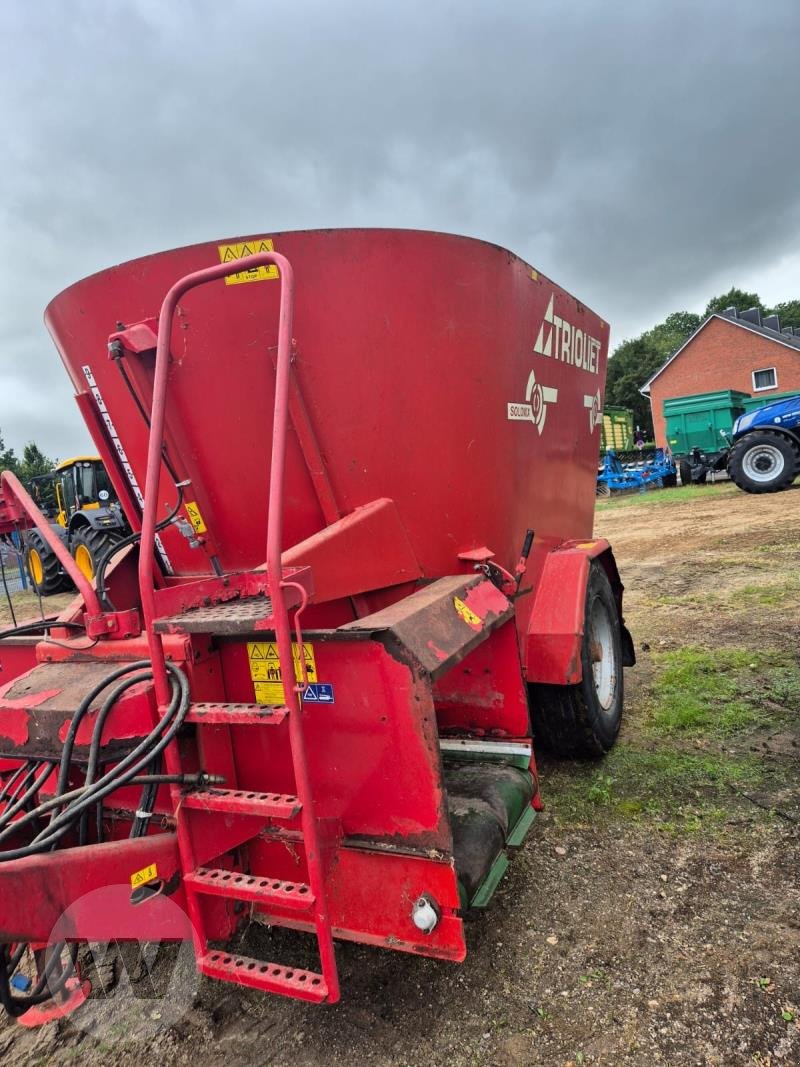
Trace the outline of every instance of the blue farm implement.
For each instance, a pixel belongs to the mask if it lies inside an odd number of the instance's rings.
[[[606,453],[598,470],[597,489],[597,496],[607,496],[615,492],[642,492],[652,488],[674,487],[678,481],[674,460],[663,448],[629,452],[617,452],[610,450]]]

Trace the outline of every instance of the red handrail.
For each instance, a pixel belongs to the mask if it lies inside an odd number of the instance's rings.
[[[102,614],[101,606],[91,582],[80,570],[61,539],[54,533],[49,522],[15,475],[9,471],[3,471],[0,475],[0,489],[5,487],[33,522],[38,531],[55,554],[61,565],[74,583],[84,602],[87,614],[91,616],[98,616]]]
[[[153,665],[155,690],[159,705],[168,703],[170,694],[161,642],[152,625],[156,613],[153,574],[159,483],[163,444],[170,341],[174,314],[179,300],[192,288],[234,274],[273,264],[279,268],[281,284],[276,381],[267,540],[267,565],[272,578],[281,583],[281,537],[283,510],[283,473],[288,422],[288,399],[294,281],[291,265],[285,257],[276,252],[263,252],[251,256],[202,269],[186,276],[176,282],[164,297],[159,317],[145,486],[138,573],[142,609],[151,661]],[[272,602],[277,609],[282,603],[278,587]],[[291,640],[289,636],[289,660],[291,664]],[[280,649],[280,634],[276,634]],[[288,612],[286,618],[288,634]]]
[[[161,708],[168,703],[170,692],[160,637],[154,630],[155,598],[153,575],[156,517],[163,442],[170,339],[173,317],[179,300],[189,289],[217,279],[270,264],[278,266],[281,282],[272,447],[270,475],[266,556],[268,588],[272,602],[273,623],[280,661],[285,705],[289,710],[289,734],[297,792],[302,801],[301,817],[311,891],[316,899],[316,923],[320,957],[331,1003],[339,999],[339,987],[329,914],[327,910],[321,843],[315,817],[310,775],[303,743],[302,704],[295,684],[290,621],[283,590],[296,583],[283,580],[281,537],[283,522],[285,457],[289,417],[289,395],[294,276],[289,260],[277,253],[266,252],[196,271],[175,283],[166,295],[159,317],[139,562],[139,587],[157,700]],[[182,854],[192,850],[179,822],[179,838]],[[167,770],[179,769],[174,751],[167,753]]]

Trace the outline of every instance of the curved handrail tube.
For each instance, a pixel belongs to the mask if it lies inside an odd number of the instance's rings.
[[[96,592],[90,581],[80,570],[64,544],[52,530],[49,522],[16,476],[11,471],[3,471],[0,475],[0,488],[5,487],[33,522],[39,532],[58,559],[61,565],[74,583],[84,602],[88,616],[98,616],[103,614]]]
[[[145,485],[138,573],[142,608],[149,649],[154,669],[154,683],[159,704],[166,703],[169,697],[163,650],[159,636],[152,630],[155,614],[155,593],[153,576],[159,481],[163,445],[170,343],[173,319],[178,302],[190,289],[231,275],[269,265],[278,266],[281,282],[273,443],[270,472],[270,492],[267,540],[267,563],[270,587],[275,607],[283,603],[280,593],[281,569],[281,537],[283,506],[283,474],[286,446],[294,277],[290,262],[278,252],[262,252],[254,255],[208,267],[185,276],[174,284],[165,296],[159,316]]]

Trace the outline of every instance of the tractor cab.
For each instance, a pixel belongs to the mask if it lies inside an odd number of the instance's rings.
[[[52,473],[33,479],[32,490],[34,498],[50,520],[53,528],[65,543],[83,574],[89,578],[94,577],[101,559],[129,530],[101,458],[97,456],[77,456],[59,463]],[[28,573],[34,587],[41,594],[48,595],[71,588],[72,584],[52,551],[39,533],[32,531],[26,537],[27,544],[26,557]]]
[[[118,504],[109,479],[100,457],[76,457],[60,463],[51,476],[57,509],[55,520],[62,528],[69,527],[71,519],[77,512],[107,508]]]

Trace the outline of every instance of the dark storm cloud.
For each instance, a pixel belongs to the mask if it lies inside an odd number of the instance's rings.
[[[704,303],[711,289],[748,279],[786,255],[797,284],[774,298],[800,293],[800,261],[792,259],[800,230],[800,142],[793,125],[800,92],[797,0],[616,3],[386,3],[143,2],[27,3],[15,0],[0,12],[0,80],[5,146],[0,203],[5,254],[0,277],[0,428],[18,449],[30,436],[61,456],[84,442],[64,374],[40,322],[43,306],[62,286],[115,261],[183,243],[261,230],[344,225],[420,226],[466,233],[510,246],[610,319],[616,339],[645,327],[671,309]]]

